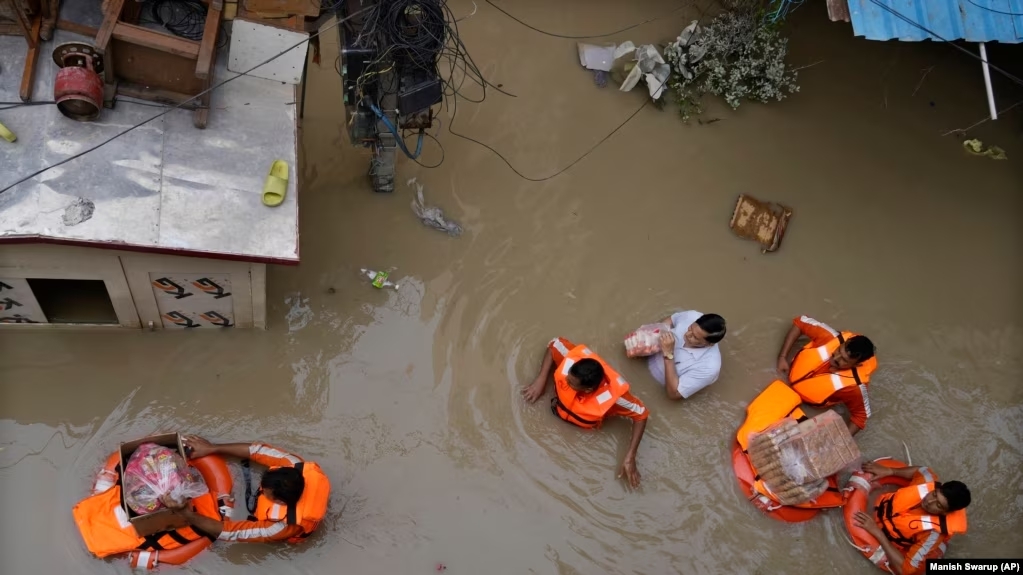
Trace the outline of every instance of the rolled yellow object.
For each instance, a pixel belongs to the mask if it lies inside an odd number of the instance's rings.
[[[0,122],[0,137],[1,137],[9,142],[16,142],[17,136],[5,126]]]

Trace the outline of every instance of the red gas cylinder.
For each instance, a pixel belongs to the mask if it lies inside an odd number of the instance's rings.
[[[103,69],[103,57],[87,44],[76,42],[69,42],[57,46],[53,54],[54,61],[61,67],[57,74],[54,85],[54,98],[61,113],[67,117],[79,121],[88,121],[96,119],[99,115],[103,104],[104,84],[99,75]]]

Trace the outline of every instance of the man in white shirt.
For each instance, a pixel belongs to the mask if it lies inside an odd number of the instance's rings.
[[[661,352],[648,357],[648,368],[652,375],[665,389],[668,398],[674,400],[687,399],[701,389],[715,382],[719,376],[721,367],[721,355],[717,344],[724,338],[726,331],[725,319],[716,314],[704,314],[698,311],[692,310],[676,313],[661,322],[672,328],[661,333]]]

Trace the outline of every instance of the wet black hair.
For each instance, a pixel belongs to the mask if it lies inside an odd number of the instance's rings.
[[[696,324],[707,333],[706,342],[713,344],[720,342],[725,336],[726,332],[726,324],[724,318],[717,314],[704,314],[696,320]]]
[[[261,487],[265,490],[271,490],[275,499],[278,499],[288,505],[295,505],[299,501],[304,489],[304,479],[301,472],[297,469],[290,467],[283,467],[277,469],[269,470],[262,476],[261,483]]]
[[[948,505],[948,512],[953,512],[967,507],[971,501],[971,493],[965,484],[959,481],[949,481],[941,484],[938,488],[942,495],[946,498]]]
[[[848,340],[846,346],[846,350],[853,359],[859,362],[865,361],[871,359],[875,354],[875,348],[873,343],[867,337],[860,335],[856,335]]]
[[[592,391],[598,388],[603,381],[605,374],[603,368],[599,362],[593,359],[586,358],[578,361],[573,364],[569,370],[569,374],[578,379],[581,387],[588,391]]]

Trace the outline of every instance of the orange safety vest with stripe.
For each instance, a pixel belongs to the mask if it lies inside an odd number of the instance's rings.
[[[312,462],[298,462],[293,467],[300,471],[304,480],[304,489],[296,505],[284,505],[277,503],[260,493],[252,520],[286,521],[288,525],[297,525],[302,527],[303,533],[299,536],[287,539],[288,543],[298,543],[313,533],[325,516],[329,499],[330,486],[328,478],[317,464]],[[270,467],[271,471],[281,467]]]
[[[967,529],[966,510],[962,509],[942,515],[930,515],[920,505],[924,498],[937,487],[938,483],[924,483],[905,487],[893,493],[882,495],[879,499],[875,508],[877,522],[888,539],[897,545],[910,548],[918,534],[930,531],[936,531],[946,537],[956,534],[965,533]]]
[[[73,510],[73,516],[88,550],[99,558],[126,553],[135,550],[146,550],[159,551],[177,548],[204,537],[215,539],[190,526],[141,537],[136,531],[123,507],[121,496],[122,492],[121,485],[117,485],[101,493],[89,497],[76,504]],[[195,512],[219,521],[222,519],[218,505],[213,495],[208,493],[192,499],[192,505]]]
[[[866,386],[870,380],[870,376],[877,366],[876,356],[853,368],[836,372],[816,373],[820,368],[828,363],[835,350],[847,340],[856,335],[850,332],[842,332],[823,345],[814,346],[812,342],[805,345],[795,356],[790,367],[789,378],[792,383],[792,389],[796,391],[805,402],[816,407],[822,407],[835,392],[846,387],[861,385]]]
[[[629,384],[617,371],[613,369],[602,359],[585,346],[579,345],[570,350],[554,373],[557,395],[552,400],[551,409],[559,418],[584,428],[595,428],[600,426],[606,414],[629,389]],[[572,366],[581,359],[592,359],[599,362],[604,371],[605,379],[595,391],[588,393],[577,392],[569,385],[567,377]]]

